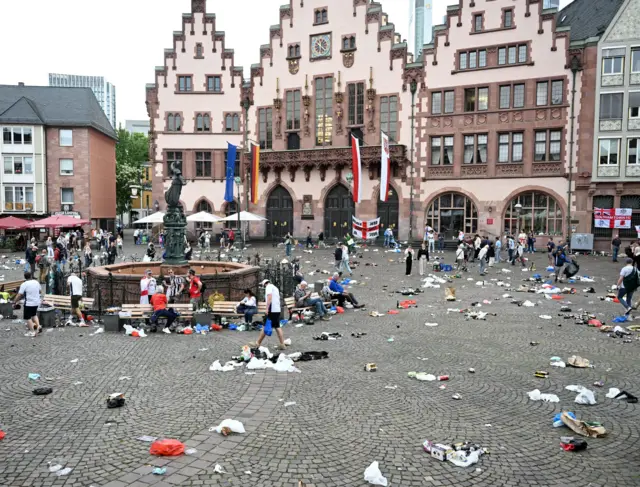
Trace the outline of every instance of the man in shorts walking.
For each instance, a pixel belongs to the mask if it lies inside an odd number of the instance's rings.
[[[83,284],[81,279],[77,276],[75,272],[72,272],[67,281],[67,285],[71,296],[71,301],[72,315],[74,315],[78,318],[80,327],[87,327],[89,326],[85,321],[80,308],[80,304],[82,300],[83,294]]]
[[[42,331],[37,314],[38,308],[41,302],[41,289],[40,285],[33,277],[31,272],[25,272],[24,275],[25,282],[20,286],[18,293],[14,300],[14,305],[24,297],[24,313],[23,318],[26,321],[30,331],[24,335],[33,338]]]
[[[283,331],[280,326],[280,317],[281,313],[280,294],[278,288],[265,279],[261,284],[265,289],[265,296],[267,311],[267,319],[271,321],[272,328],[276,331],[280,344],[278,347],[281,350],[285,350],[284,337]],[[249,345],[255,348],[260,347],[266,335],[262,329],[258,341]]]

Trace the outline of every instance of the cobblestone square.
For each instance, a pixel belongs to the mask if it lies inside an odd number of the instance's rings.
[[[604,397],[610,386],[640,394],[638,339],[628,343],[558,316],[562,302],[543,299],[544,295],[514,292],[523,279],[533,274],[502,263],[491,269],[480,287],[477,266],[454,283],[458,301],[446,303],[443,286],[415,296],[419,307],[387,315],[403,297],[393,291],[421,283],[415,265],[412,277],[405,277],[399,253],[363,252],[350,290],[367,305],[366,310],[352,310],[311,326],[285,326],[285,336],[292,339],[291,351],[327,350],[329,359],[298,363],[301,374],[259,370],[248,376],[244,367],[228,372],[209,372],[209,366],[217,359],[224,363],[257,337],[254,332],[224,332],[190,336],[154,334],[138,339],[118,334],[91,335],[95,329],[57,328],[35,339],[24,337],[24,326],[4,319],[0,326],[0,425],[6,436],[0,443],[0,484],[4,486],[94,486],[99,487],[197,485],[295,487],[301,479],[307,487],[364,486],[363,471],[376,459],[390,486],[639,486],[639,405]],[[580,275],[596,276],[595,284],[575,283],[578,294],[565,296],[572,311],[589,310],[608,323],[622,311],[622,305],[598,300],[616,279],[621,265],[600,257],[579,257]],[[577,454],[560,449],[560,436],[575,436],[569,429],[552,427],[552,416],[561,411],[574,411],[579,419],[602,422],[609,433],[603,438],[587,438],[588,449]],[[478,464],[465,469],[431,458],[421,447],[426,438],[435,442],[470,441],[490,450]],[[188,456],[164,458],[149,456],[149,444],[135,439],[143,435],[178,439],[198,452]],[[332,270],[332,249],[300,254],[305,275],[318,269]],[[596,367],[587,369],[549,367],[550,356],[568,357],[575,354],[589,359]],[[485,299],[492,302],[477,309],[498,314],[483,321],[465,320],[462,313],[447,313],[447,308],[466,308]],[[224,437],[208,430],[227,417],[244,423],[246,434]],[[574,404],[576,393],[564,389],[575,383],[596,391],[596,406]],[[495,279],[511,279],[514,298],[532,300],[537,306],[529,308],[512,305]],[[451,376],[448,382],[421,382],[406,376],[411,371]],[[532,402],[526,394],[535,389],[560,396],[560,403]],[[105,399],[112,392],[124,392],[127,401],[123,408],[107,409]],[[48,461],[74,469],[61,478],[48,471]],[[344,338],[333,341],[313,341],[323,331],[343,333]],[[32,389],[39,385],[51,386],[54,392],[47,396],[33,396]],[[533,257],[539,273],[545,275],[546,253]],[[283,250],[262,247],[263,254],[283,256]],[[151,475],[156,465],[168,468],[164,476]],[[364,372],[363,365],[375,361],[377,373]],[[36,385],[26,378],[29,373],[42,374]],[[547,379],[533,377],[536,370],[550,371]],[[588,286],[595,286],[596,294],[581,293]],[[228,473],[213,473],[217,463]],[[307,279],[310,283],[324,276],[317,273]],[[597,379],[605,381],[602,388],[592,386]],[[370,317],[375,309],[386,316]],[[357,332],[367,333],[359,339],[351,335]],[[275,336],[266,342],[275,346]]]

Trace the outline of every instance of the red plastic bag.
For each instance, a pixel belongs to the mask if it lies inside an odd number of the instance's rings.
[[[418,303],[414,300],[404,300],[399,303],[399,306],[405,309],[406,309],[412,306],[416,306],[417,304]]]
[[[140,336],[138,331],[136,330],[134,330],[131,334],[132,337],[138,337]]]
[[[211,330],[216,331],[221,331],[223,327],[221,325],[214,323],[211,326]]]
[[[400,313],[399,312],[398,310],[390,310],[389,309],[388,314],[392,315],[396,315]]]
[[[175,439],[164,439],[153,442],[150,448],[150,454],[154,455],[165,456],[177,456],[183,454],[185,450],[185,445],[181,442]]]
[[[562,300],[564,299],[562,295],[552,295],[552,300]]]
[[[186,335],[190,335],[193,334],[193,330],[188,328],[186,329],[185,329],[183,333]]]
[[[5,432],[1,430],[0,431],[0,440],[4,439],[5,435]]]
[[[594,319],[592,319],[588,321],[588,325],[596,327],[598,327],[598,328],[602,326],[602,322],[600,320]]]
[[[336,307],[336,312],[339,314],[343,314],[344,312],[344,308],[339,306]]]

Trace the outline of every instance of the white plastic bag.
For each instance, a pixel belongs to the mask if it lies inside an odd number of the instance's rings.
[[[209,431],[214,431],[221,434],[223,428],[227,427],[234,433],[238,433],[242,434],[245,433],[245,429],[242,423],[239,421],[231,419],[225,419],[216,427],[209,428]]]
[[[273,367],[275,371],[280,372],[300,372],[300,370],[295,367],[293,362],[290,358],[283,354],[278,357],[277,363]]]
[[[612,399],[620,393],[620,390],[617,388],[610,388],[608,393],[606,395],[607,398],[612,398]]]
[[[382,476],[382,474],[379,468],[378,462],[374,461],[364,472],[364,480],[373,485],[387,486],[388,482],[386,478]]]
[[[431,374],[421,373],[417,373],[415,377],[417,379],[415,380],[424,381],[435,381],[436,379],[436,377],[435,376]]]
[[[224,372],[234,370],[235,367],[232,365],[227,363],[223,367],[218,359],[210,366],[209,370],[212,371],[217,371]]]
[[[456,451],[449,457],[449,461],[455,465],[459,467],[467,467],[472,465],[478,462],[480,455],[480,451],[476,450],[476,451],[469,452],[469,454],[463,451]]]
[[[575,399],[575,403],[582,404],[593,405],[597,403],[595,397],[594,392],[588,389],[584,388],[585,389],[581,390]]]
[[[543,400],[541,401],[550,402],[555,402],[553,403],[559,402],[559,397],[553,394],[543,394],[537,389],[534,390],[529,392],[528,395],[531,400],[536,401]]]

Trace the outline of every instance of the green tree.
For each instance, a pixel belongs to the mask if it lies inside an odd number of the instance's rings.
[[[138,133],[131,134],[120,126],[117,132],[118,138],[118,142],[116,146],[116,190],[117,214],[122,215],[130,210],[132,205],[131,190],[130,188],[132,184],[139,185],[142,177],[143,165],[149,161],[149,152],[148,137],[142,134]]]

